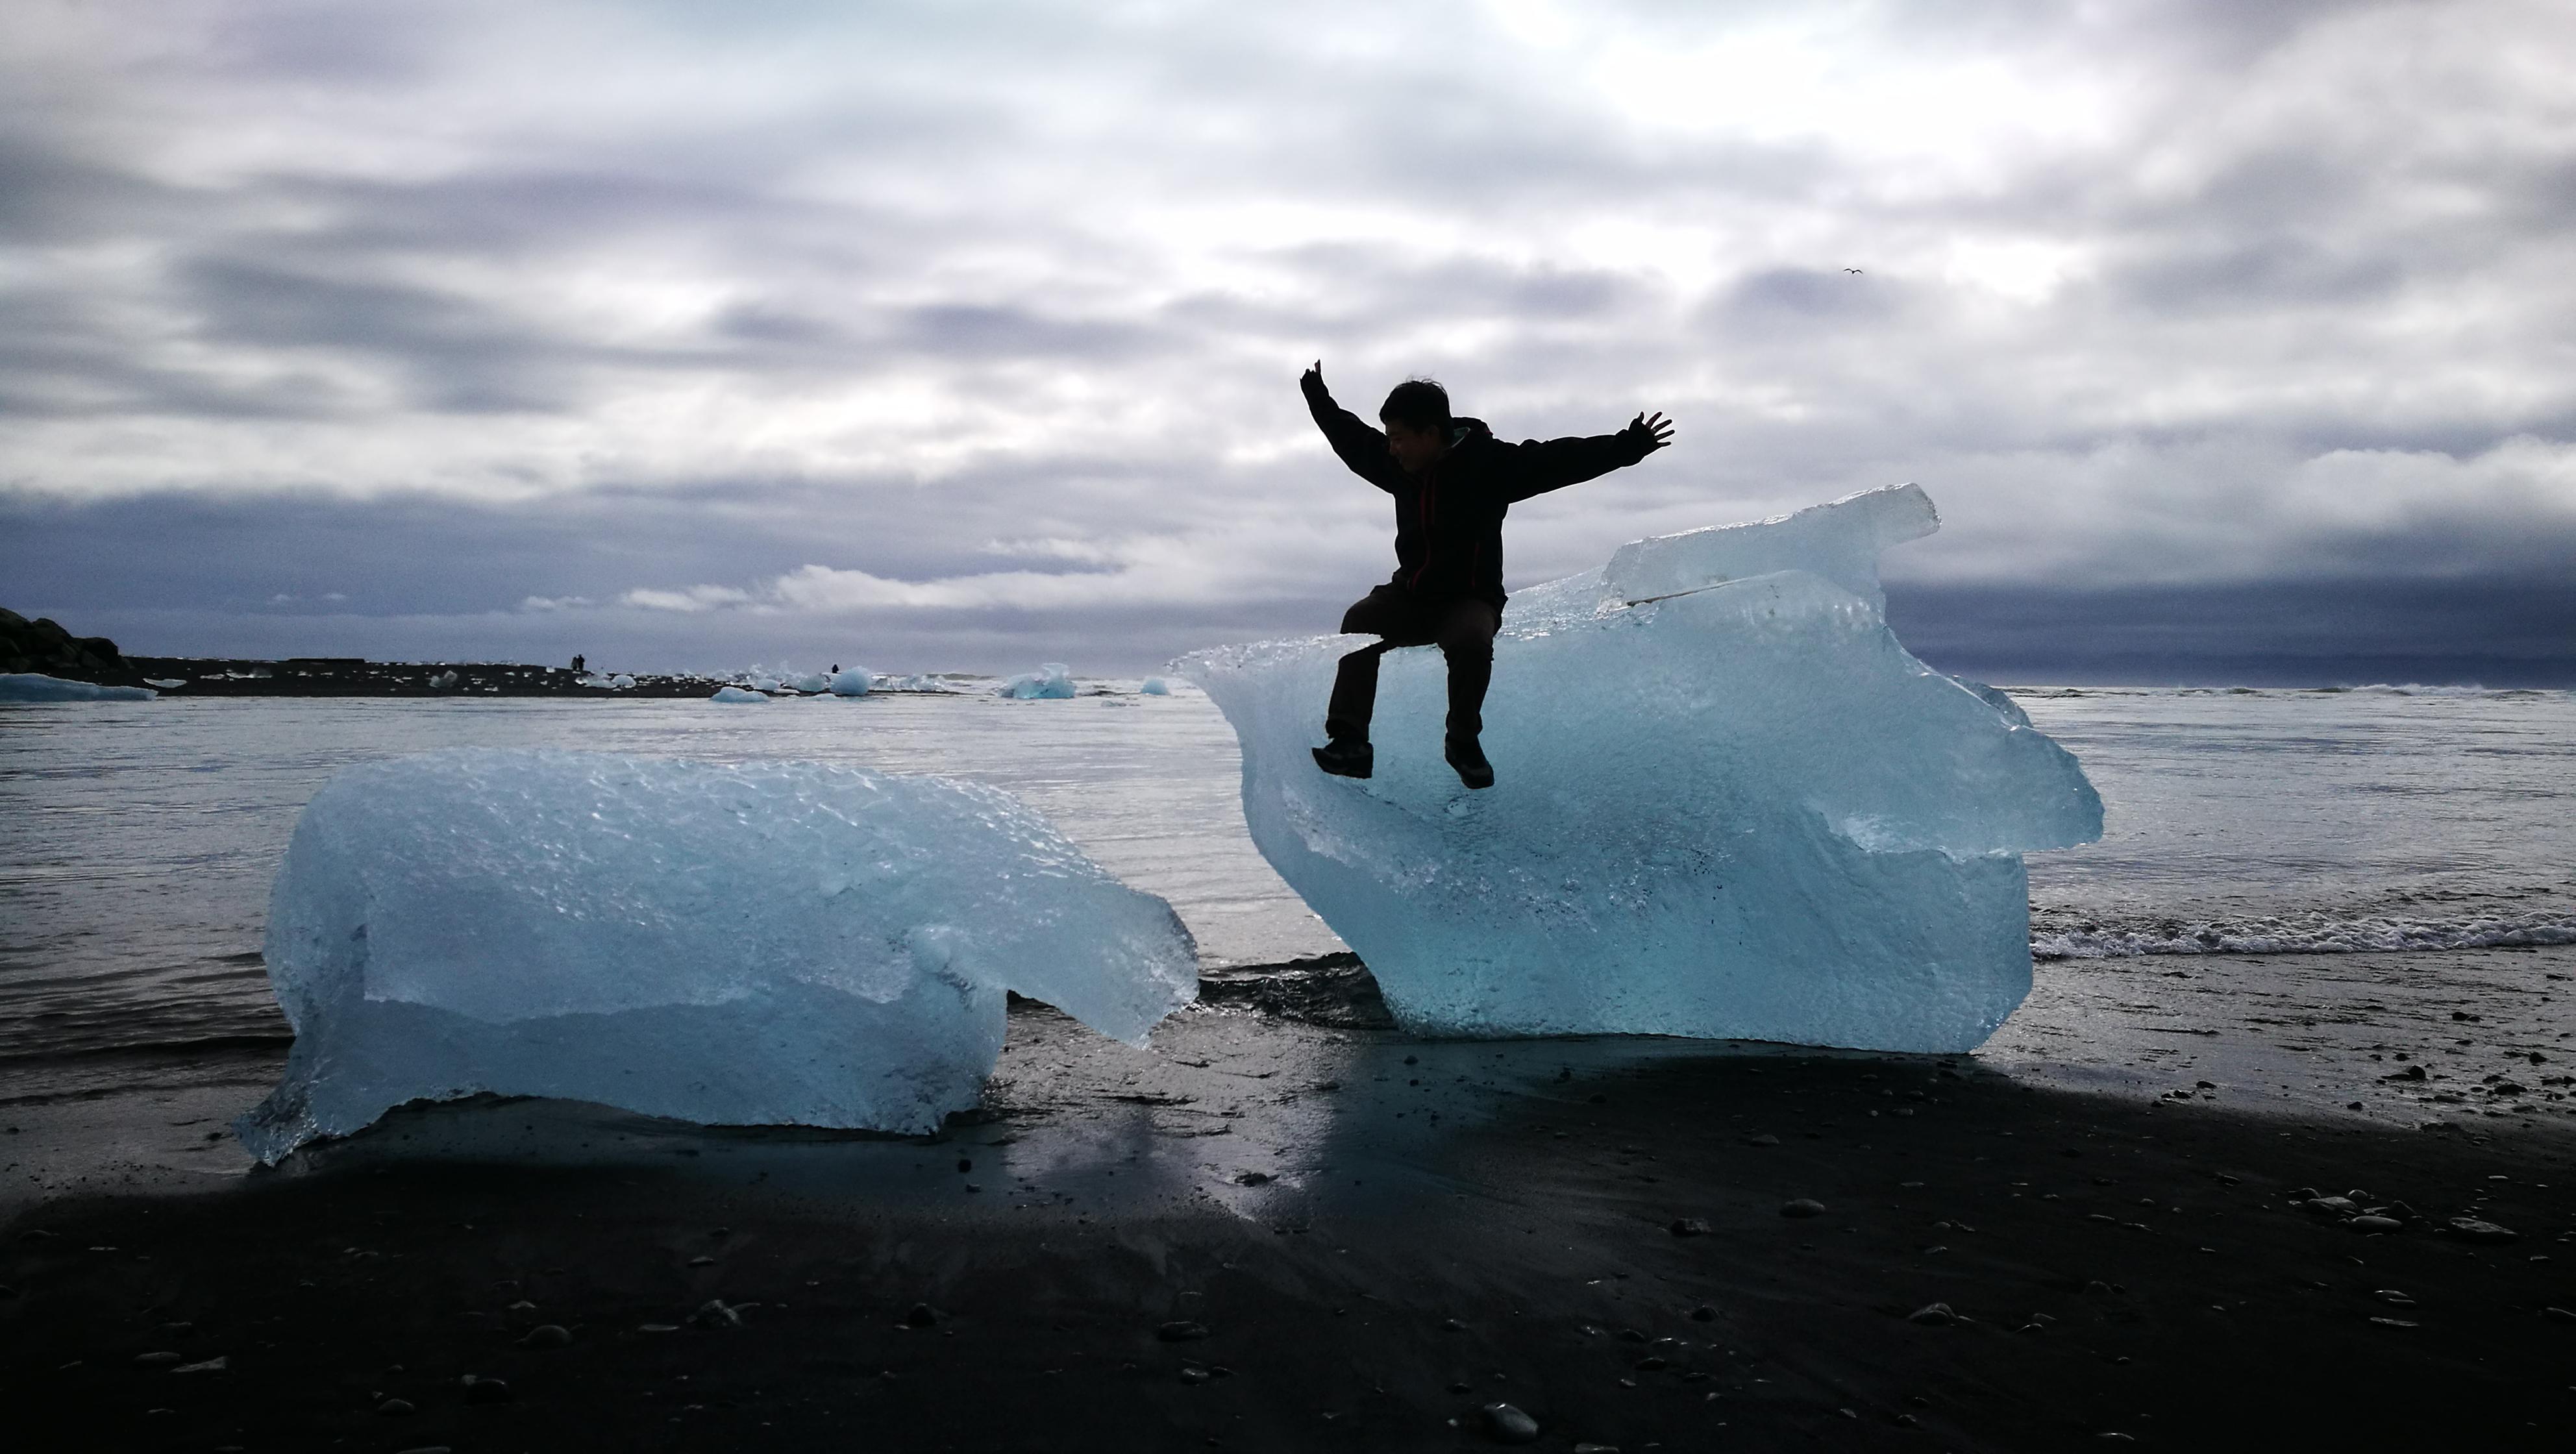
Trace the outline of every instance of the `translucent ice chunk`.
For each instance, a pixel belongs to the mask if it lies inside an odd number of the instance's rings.
[[[854,667],[837,672],[829,679],[829,689],[832,694],[843,697],[854,697],[867,695],[871,691],[873,683],[872,674],[864,668]]]
[[[1907,484],[1873,491],[1755,523],[1709,528],[1632,542],[1617,549],[1604,571],[1609,593],[1626,602],[1644,601],[1785,569],[1798,569],[1817,575],[1884,610],[1876,561],[1887,547],[1934,534],[1940,526],[1937,511],[1921,487]]]
[[[44,701],[153,700],[159,694],[148,687],[107,686],[37,673],[0,673],[0,701],[34,702]]]
[[[762,691],[728,685],[719,688],[709,699],[720,703],[753,703],[769,701],[769,697]]]
[[[1132,1042],[1196,992],[1195,947],[1166,902],[1119,884],[1020,802],[994,787],[809,763],[696,764],[578,753],[460,750],[360,765],[326,783],[301,816],[273,890],[266,944],[269,975],[297,1036],[281,1085],[238,1125],[246,1147],[271,1162],[308,1139],[355,1131],[400,1102],[488,1093],[574,1098],[707,1123],[785,1123],[922,1132],[974,1102],[1002,1044],[1007,990],[1049,1002],[1105,1034]]]
[[[1441,759],[1445,666],[1436,649],[1400,649],[1384,658],[1370,781],[1324,777],[1310,760],[1344,636],[1224,648],[1182,663],[1229,717],[1244,750],[1243,802],[1255,845],[1370,967],[1398,1018],[1420,1030],[1467,1034],[1660,1033],[1922,1051],[1962,1051],[1983,1041],[2027,993],[2031,981],[2023,852],[2098,838],[2102,805],[2073,757],[1999,702],[1914,660],[1887,629],[1877,590],[1876,551],[1933,528],[1931,502],[1909,485],[1759,523],[1629,544],[1603,569],[1525,592],[1504,615],[1482,742],[1500,783],[1470,793]]]
[[[1146,695],[1169,695],[1169,686],[1163,677],[1149,677],[1142,682],[1139,688],[1140,693]]]
[[[1069,667],[1062,663],[1043,663],[1037,672],[1014,676],[995,690],[998,696],[1017,699],[1068,699],[1076,696],[1076,687],[1069,675]]]

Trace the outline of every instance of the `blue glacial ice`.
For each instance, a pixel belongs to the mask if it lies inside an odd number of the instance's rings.
[[[1166,696],[1170,694],[1169,686],[1164,678],[1158,676],[1145,678],[1139,686],[1140,694],[1147,695]]]
[[[1069,699],[1077,695],[1076,687],[1069,675],[1069,667],[1062,663],[1043,663],[1037,672],[1015,676],[996,688],[996,696],[1015,699]]]
[[[1263,855],[1371,969],[1397,1018],[1416,1031],[1474,1035],[1653,1033],[1925,1052],[1958,1052],[1981,1044],[2028,993],[2031,973],[2023,851],[2091,842],[2101,834],[2101,802],[2071,754],[2033,728],[2003,694],[1940,674],[1908,654],[1887,627],[1876,569],[1879,550],[1937,529],[1931,500],[1912,485],[1866,493],[1773,520],[1633,542],[1598,569],[1522,592],[1504,614],[1483,741],[1500,783],[1470,793],[1441,759],[1445,664],[1435,648],[1396,650],[1383,661],[1372,780],[1326,778],[1310,761],[1337,658],[1365,639],[1341,636],[1221,648],[1180,664],[1220,706],[1241,739],[1246,820]]]
[[[795,1124],[921,1132],[974,1103],[1003,1043],[1006,991],[1046,1001],[1106,1035],[1132,1043],[1196,993],[1196,947],[1165,901],[1119,884],[1016,798],[991,786],[810,763],[699,763],[552,751],[455,750],[358,765],[332,778],[304,809],[273,887],[265,951],[273,987],[297,1035],[282,1083],[237,1125],[250,1152],[271,1162],[312,1138],[352,1133],[400,1103],[490,1093],[570,1098],[709,1124]]]
[[[729,685],[718,688],[709,699],[714,702],[732,704],[759,703],[771,700],[764,691]]]
[[[831,694],[841,697],[856,697],[868,695],[872,689],[874,681],[873,675],[865,667],[855,667],[838,671],[829,678],[828,687]]]
[[[156,699],[159,693],[147,687],[101,685],[83,681],[59,678],[39,673],[0,673],[0,701],[23,702],[90,701],[135,701]]]

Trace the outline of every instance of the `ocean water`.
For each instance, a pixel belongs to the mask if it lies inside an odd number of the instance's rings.
[[[285,1033],[257,958],[270,879],[303,803],[336,769],[369,758],[449,746],[550,746],[685,757],[812,759],[982,779],[1022,795],[1115,874],[1174,903],[1213,968],[1274,963],[1341,947],[1258,857],[1242,827],[1233,734],[1194,690],[1148,698],[1123,681],[1071,700],[1012,702],[976,692],[722,705],[693,701],[386,701],[307,699],[0,705],[0,1059],[21,1065],[118,1049],[276,1042]],[[2146,956],[2222,956],[2248,998],[2281,993],[2245,956],[2420,954],[2418,982],[2492,975],[2490,950],[2576,943],[2576,694],[2435,689],[2300,691],[2019,689],[2033,720],[2077,753],[2105,798],[2109,829],[2102,844],[2032,856],[2033,946],[2044,984],[2129,986]]]

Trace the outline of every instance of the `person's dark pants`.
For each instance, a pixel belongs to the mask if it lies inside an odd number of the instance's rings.
[[[1377,634],[1385,639],[1342,657],[1328,707],[1326,731],[1334,741],[1367,741],[1378,681],[1380,659],[1389,649],[1438,644],[1447,659],[1449,704],[1446,729],[1450,736],[1471,739],[1481,734],[1481,706],[1491,679],[1494,640],[1499,628],[1499,611],[1486,601],[1470,597],[1426,603],[1392,584],[1381,585],[1347,611],[1340,628],[1343,633]]]

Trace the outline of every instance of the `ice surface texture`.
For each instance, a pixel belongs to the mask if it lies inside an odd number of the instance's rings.
[[[1631,543],[1607,567],[1524,592],[1504,614],[1483,741],[1500,783],[1471,794],[1441,759],[1445,666],[1436,648],[1397,650],[1384,659],[1371,781],[1324,777],[1310,761],[1338,656],[1360,642],[1341,636],[1218,649],[1182,663],[1234,725],[1243,746],[1243,801],[1252,836],[1269,861],[1371,968],[1397,1017],[1414,1030],[1470,1034],[1657,1033],[1932,1052],[1974,1048],[2023,1000],[2031,981],[2023,850],[2076,845],[2100,836],[2101,802],[2073,757],[2010,708],[1910,657],[1885,625],[1875,566],[1878,549],[1938,527],[1930,500],[1909,484],[1768,521]]]
[[[924,1132],[974,1102],[1003,1042],[1006,990],[1049,1002],[1105,1034],[1132,1042],[1196,992],[1195,946],[1165,901],[1120,885],[1017,799],[990,786],[808,763],[713,764],[561,752],[458,750],[359,765],[331,779],[302,813],[273,890],[265,949],[271,980],[297,1036],[281,1085],[238,1124],[245,1146],[270,1162],[315,1136],[351,1133],[401,1102],[489,1093],[573,1098],[705,1123],[813,1125]]]
[[[107,686],[35,673],[0,673],[0,701],[26,702],[49,701],[151,700],[157,699],[158,692],[145,687]]]

